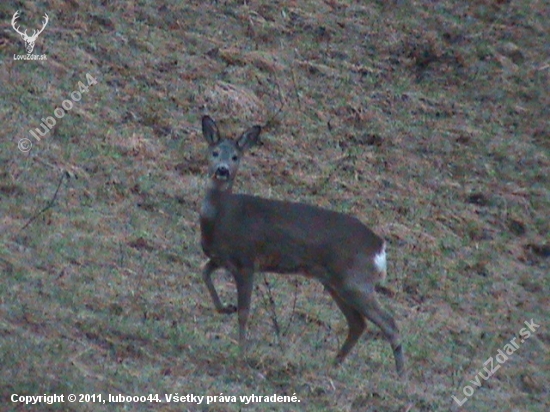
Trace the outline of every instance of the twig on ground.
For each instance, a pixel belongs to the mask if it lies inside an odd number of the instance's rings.
[[[36,214],[31,217],[27,222],[20,230],[19,232],[23,231],[26,228],[43,213],[52,207],[56,199],[59,190],[64,178],[66,177],[69,178],[69,175],[67,171],[64,171],[61,176],[58,183],[56,190],[52,198],[45,207]]]

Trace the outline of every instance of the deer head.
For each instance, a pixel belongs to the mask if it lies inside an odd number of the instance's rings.
[[[48,23],[49,19],[47,14],[44,15],[44,21],[41,29],[37,31],[38,30],[33,30],[33,34],[30,36],[27,35],[27,29],[23,32],[19,31],[19,26],[16,26],[16,21],[20,16],[20,11],[16,11],[16,13],[14,14],[11,22],[12,26],[17,33],[22,36],[25,43],[25,47],[28,54],[32,54],[35,44],[36,40],[39,35],[44,29]]]

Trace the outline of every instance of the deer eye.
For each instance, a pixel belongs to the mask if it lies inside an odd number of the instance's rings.
[[[235,163],[238,159],[238,156],[237,155],[233,155],[232,158],[232,159]]]
[[[212,154],[213,157],[217,157],[219,156],[219,152],[217,151],[213,151]]]

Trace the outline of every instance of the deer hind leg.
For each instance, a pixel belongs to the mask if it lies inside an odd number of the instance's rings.
[[[346,318],[348,325],[348,334],[344,343],[338,353],[335,360],[337,364],[342,363],[347,355],[356,344],[358,340],[364,331],[366,326],[364,318],[362,314],[340,297],[336,291],[327,285],[326,289],[330,294]]]
[[[346,304],[352,306],[364,316],[376,325],[381,329],[386,339],[390,342],[395,360],[397,372],[400,376],[403,372],[405,360],[398,328],[395,321],[392,316],[381,308],[376,298],[373,287],[369,285],[361,287],[350,287],[348,284],[340,294],[343,300],[345,300]]]
[[[235,306],[231,305],[225,306],[222,304],[212,281],[212,275],[214,271],[221,267],[213,261],[209,260],[206,264],[203,270],[202,276],[205,283],[209,292],[216,309],[220,313],[226,314],[233,313],[237,310]]]

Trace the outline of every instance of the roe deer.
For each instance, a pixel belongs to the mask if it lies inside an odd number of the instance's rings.
[[[235,307],[222,305],[211,278],[212,273],[219,268],[224,268],[232,274],[236,282],[238,298],[237,305],[240,347],[244,349],[246,338],[245,334],[253,287],[253,275],[255,271],[266,271],[284,274],[299,273],[318,279],[335,301],[347,320],[349,328],[347,337],[336,357],[337,364],[341,362],[355,345],[365,328],[365,317],[377,325],[391,344],[398,374],[402,374],[404,366],[404,356],[397,326],[393,318],[380,307],[375,295],[375,283],[386,276],[385,242],[356,218],[340,213],[301,203],[273,200],[248,195],[232,193],[232,187],[243,152],[257,143],[262,127],[254,125],[235,141],[221,137],[214,121],[207,115],[201,119],[203,135],[209,146],[209,185],[200,211],[201,239],[202,249],[209,259],[203,270],[203,278],[217,311],[221,313],[235,312]]]

